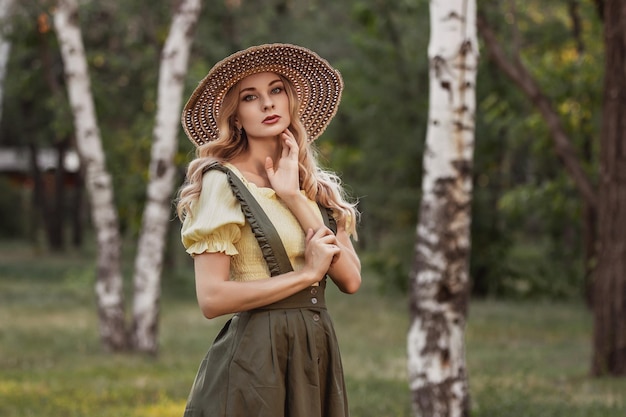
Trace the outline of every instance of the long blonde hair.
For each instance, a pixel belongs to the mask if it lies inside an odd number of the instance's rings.
[[[284,85],[289,101],[291,120],[289,129],[295,137],[299,147],[299,172],[300,186],[310,200],[318,202],[323,206],[331,209],[339,225],[345,227],[347,232],[356,238],[356,225],[359,213],[356,209],[356,204],[348,202],[340,178],[335,174],[320,167],[317,158],[317,150],[309,140],[306,130],[299,117],[299,101],[294,87],[287,79],[279,75]],[[213,162],[229,162],[248,148],[247,138],[235,124],[235,120],[238,104],[239,82],[229,90],[223,100],[217,120],[219,133],[219,137],[215,140],[198,147],[196,151],[196,157],[187,168],[186,181],[180,189],[177,204],[177,212],[181,221],[189,214],[191,206],[199,197],[201,191],[204,169]]]

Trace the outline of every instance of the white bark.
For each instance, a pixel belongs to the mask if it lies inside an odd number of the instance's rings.
[[[183,89],[194,31],[201,8],[201,0],[184,0],[180,5],[173,19],[168,37],[162,52],[158,88],[157,111],[151,156],[150,176],[147,192],[147,200],[142,221],[142,226],[135,263],[133,315],[133,342],[136,349],[153,353],[157,350],[157,337],[161,274],[168,223],[171,217],[171,200],[176,174],[174,159],[177,149],[177,136],[179,131]]]
[[[78,6],[76,0],[59,0],[54,15],[54,24],[61,50],[69,98],[75,125],[77,149],[85,170],[85,181],[89,196],[92,216],[97,235],[98,251],[96,284],[95,288],[100,318],[100,333],[105,348],[112,350],[124,349],[127,345],[124,318],[124,306],[120,260],[121,243],[116,208],[114,204],[112,180],[106,168],[105,159],[95,112],[83,42],[78,20]]]
[[[472,187],[471,178],[474,137],[475,85],[478,57],[478,45],[476,35],[476,0],[430,0],[431,31],[428,51],[430,66],[430,97],[429,120],[424,157],[423,191],[415,250],[415,260],[411,278],[411,323],[408,335],[408,364],[409,382],[413,397],[414,415],[428,417],[459,417],[469,415],[469,398],[465,357],[464,333],[469,292],[470,212]]]
[[[12,13],[15,0],[0,0],[0,121],[2,120],[4,92],[4,86],[10,54],[11,43],[6,37],[11,31],[10,17]]]

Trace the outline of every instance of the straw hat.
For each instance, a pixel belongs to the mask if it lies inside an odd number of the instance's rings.
[[[218,138],[217,118],[223,98],[229,89],[245,77],[259,72],[274,72],[287,78],[294,86],[300,102],[300,116],[311,142],[320,136],[326,128],[337,111],[343,87],[343,83],[340,73],[325,60],[310,50],[299,46],[287,44],[266,44],[253,47],[234,53],[216,64],[193,92],[182,112],[182,124],[189,139],[197,146]]]

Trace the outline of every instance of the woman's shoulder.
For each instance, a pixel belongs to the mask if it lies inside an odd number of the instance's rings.
[[[221,169],[214,167],[215,168],[206,169],[203,174],[202,183],[198,204],[201,206],[233,206],[235,200],[226,172]]]
[[[202,177],[202,181],[203,189],[207,186],[216,187],[221,187],[228,186],[227,172],[227,168],[222,164],[218,162],[213,162],[205,167],[203,171]]]

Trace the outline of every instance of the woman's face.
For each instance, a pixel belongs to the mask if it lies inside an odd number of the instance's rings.
[[[289,101],[283,82],[277,74],[269,72],[264,72],[247,76],[240,83],[236,116],[237,125],[245,129],[248,139],[258,139],[276,137],[291,125]]]

